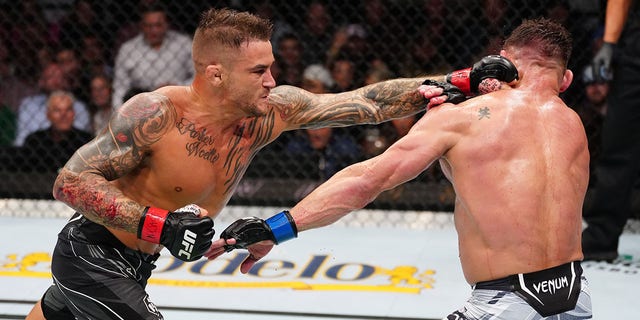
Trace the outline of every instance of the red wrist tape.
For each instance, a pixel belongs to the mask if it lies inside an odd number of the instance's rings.
[[[470,84],[470,76],[471,68],[465,68],[467,69],[458,70],[451,73],[447,76],[447,82],[451,83],[457,87],[466,95],[470,95],[471,91]]]
[[[164,224],[169,211],[163,209],[152,207],[147,207],[145,214],[143,216],[144,221],[139,235],[140,239],[154,243],[159,244]]]

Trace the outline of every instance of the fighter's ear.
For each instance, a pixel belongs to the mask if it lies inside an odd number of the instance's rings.
[[[568,88],[572,82],[574,75],[573,77],[573,73],[571,70],[567,69],[564,73],[562,82],[560,88],[560,92],[563,92],[568,89]]]
[[[208,81],[213,85],[215,86],[219,86],[221,84],[222,80],[222,69],[220,65],[218,64],[214,64],[206,66],[205,71],[205,76]]]
[[[499,54],[504,57],[508,59],[512,62],[513,62],[513,60],[510,56],[508,52],[504,49],[501,49]]]

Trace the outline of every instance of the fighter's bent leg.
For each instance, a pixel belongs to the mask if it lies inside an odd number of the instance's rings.
[[[38,300],[29,313],[26,317],[25,320],[45,320],[41,306],[41,300]]]
[[[70,221],[60,234],[52,256],[51,268],[54,284],[45,295],[41,306],[45,319],[50,320],[49,313],[56,314],[67,310],[73,315],[65,319],[136,319],[159,320],[164,318],[150,300],[145,290],[147,280],[151,274],[157,255],[151,256],[127,248],[102,227],[81,219]],[[100,238],[88,240],[87,234],[94,236],[99,233]]]
[[[26,319],[40,319],[55,320],[74,319],[74,316],[66,305],[64,297],[55,285],[51,285],[47,290],[40,301],[36,304]]]

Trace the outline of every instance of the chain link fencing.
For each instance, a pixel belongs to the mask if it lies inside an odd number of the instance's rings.
[[[278,84],[289,84],[311,89],[314,81],[330,92],[338,92],[390,78],[442,73],[469,66],[485,55],[498,53],[503,38],[523,19],[543,16],[562,22],[574,36],[574,50],[569,66],[576,75],[573,85],[561,97],[582,116],[589,139],[593,163],[597,161],[601,126],[606,104],[606,84],[595,83],[587,65],[601,42],[604,10],[601,1],[517,0],[446,0],[274,1],[262,0],[196,1],[163,1],[25,0],[0,2],[0,198],[5,199],[1,208],[4,214],[16,215],[36,209],[46,212],[67,212],[51,200],[51,187],[58,171],[75,149],[86,142],[102,128],[111,110],[132,95],[168,84],[187,84],[193,75],[190,52],[190,40],[201,12],[211,7],[228,7],[252,12],[270,19],[275,27],[272,43],[277,61],[272,70]],[[411,126],[410,122],[332,129],[327,147],[315,150],[311,142],[315,133],[302,131],[285,133],[256,156],[229,204],[241,207],[289,207],[345,165],[379,154]],[[380,196],[368,209],[402,212],[451,212],[454,201],[453,189],[436,165],[413,180]],[[47,100],[53,92],[62,91],[73,93],[72,116],[60,110],[57,116],[47,112]],[[69,133],[61,136],[51,135],[51,128],[65,127]],[[640,217],[640,201],[634,196],[634,217]],[[144,47],[142,37],[158,44],[155,50]],[[147,13],[161,10],[160,16]]]

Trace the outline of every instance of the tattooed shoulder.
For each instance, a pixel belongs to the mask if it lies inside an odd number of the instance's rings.
[[[127,118],[134,119],[143,119],[160,115],[169,111],[169,113],[176,112],[169,98],[163,95],[151,92],[140,94],[135,96],[126,102],[122,107],[118,109],[120,115]]]
[[[491,115],[489,107],[480,107],[478,110],[478,120],[486,119],[490,119],[491,117]]]
[[[282,85],[273,89],[269,96],[269,104],[276,109],[282,119],[286,120],[293,116],[295,113],[305,109],[310,106],[312,97],[310,93],[294,86]]]
[[[110,131],[113,136],[117,137],[120,143],[134,143],[142,145],[147,145],[157,141],[174,126],[177,118],[175,107],[169,98],[163,95],[149,92],[137,95],[130,99],[117,111],[116,115],[110,123]]]

